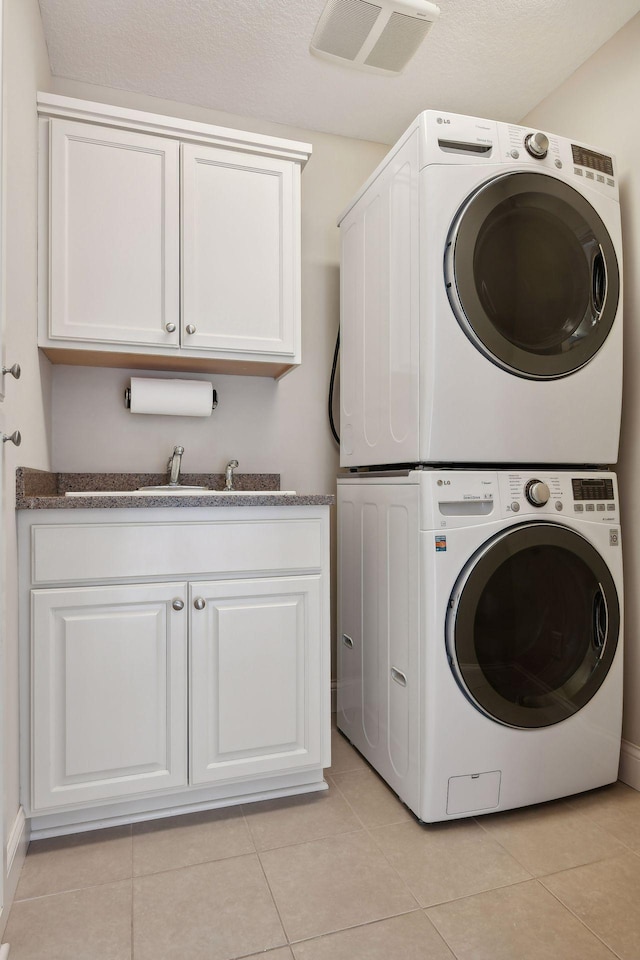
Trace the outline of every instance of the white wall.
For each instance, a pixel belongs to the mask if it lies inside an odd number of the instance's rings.
[[[4,360],[21,363],[23,377],[18,381],[6,377],[6,397],[0,414],[5,432],[21,429],[24,444],[18,449],[11,444],[5,444],[4,494],[0,521],[3,525],[5,581],[2,601],[4,646],[4,795],[5,837],[10,839],[19,805],[18,760],[18,671],[15,503],[15,467],[21,464],[49,468],[49,412],[51,405],[50,366],[47,360],[40,358],[36,347],[37,159],[37,125],[35,111],[35,90],[50,83],[50,73],[37,0],[5,0],[3,73],[4,93],[4,298],[6,354]]]
[[[624,245],[624,299],[625,345],[622,436],[619,466],[625,571],[626,657],[622,776],[640,790],[640,589],[640,501],[636,494],[640,472],[640,380],[638,368],[640,351],[640,272],[638,268],[640,248],[640,125],[637,121],[640,84],[640,15],[637,15],[563,84],[524,118],[523,123],[584,141],[617,157]]]

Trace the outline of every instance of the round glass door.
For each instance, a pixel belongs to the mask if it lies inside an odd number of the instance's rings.
[[[563,720],[580,710],[594,695],[606,677],[614,657],[619,637],[620,613],[617,592],[606,562],[590,543],[567,527],[539,522],[520,525],[494,538],[467,564],[452,593],[447,620],[447,644],[450,663],[462,691],[484,714],[508,726],[530,728],[547,726]]]
[[[537,173],[512,173],[490,181],[471,196],[459,211],[448,236],[445,257],[445,280],[451,305],[465,333],[490,360],[517,375],[534,380],[563,377],[585,365],[603,345],[615,319],[619,296],[619,271],[613,244],[602,220],[585,198],[574,189],[553,177]]]

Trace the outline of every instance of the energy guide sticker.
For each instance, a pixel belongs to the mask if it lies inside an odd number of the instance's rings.
[[[446,536],[435,536],[435,548],[436,552],[446,552],[447,547],[446,544]]]

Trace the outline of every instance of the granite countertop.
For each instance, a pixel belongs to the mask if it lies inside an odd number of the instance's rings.
[[[245,495],[238,493],[228,496],[172,495],[162,494],[157,496],[137,493],[137,487],[166,484],[166,474],[138,473],[58,473],[20,467],[16,472],[16,510],[53,509],[154,508],[160,507],[181,508],[204,507],[293,506],[334,505],[334,495],[316,494],[274,495],[280,488],[280,474],[249,474],[235,473],[233,489],[254,491]],[[183,474],[181,482],[186,485],[197,484],[213,490],[224,490],[225,474]],[[115,495],[66,497],[66,491],[113,491]],[[131,492],[126,496],[122,496],[122,491]]]

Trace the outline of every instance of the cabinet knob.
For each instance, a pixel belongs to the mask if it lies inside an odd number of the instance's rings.
[[[177,611],[181,611],[184,607],[184,602],[180,599],[178,598],[173,600],[172,605],[173,609]]]
[[[165,324],[165,329],[167,333],[174,333],[176,330],[176,324],[171,322]]]
[[[11,374],[16,380],[20,379],[21,373],[21,368],[19,363],[15,363],[9,367],[2,367],[2,375]]]
[[[19,430],[15,430],[11,435],[2,434],[2,442],[4,443],[8,441],[12,442],[16,446],[21,446],[21,434]]]
[[[194,600],[194,605],[195,609],[200,611],[204,609],[206,604],[204,599],[200,597],[199,597]]]
[[[186,333],[190,335],[195,334],[196,330],[196,327],[192,324],[187,324],[185,330],[186,328]]]

